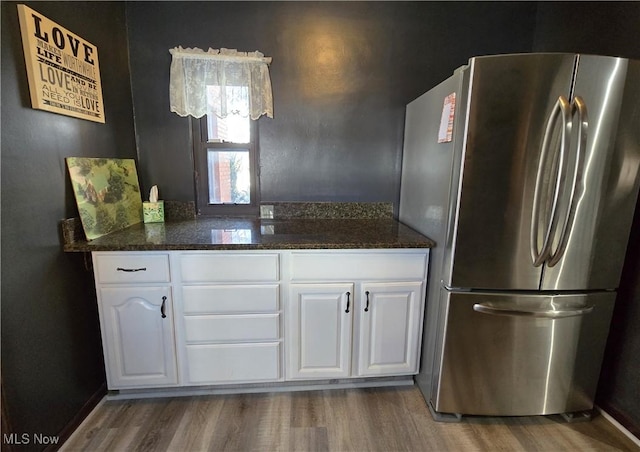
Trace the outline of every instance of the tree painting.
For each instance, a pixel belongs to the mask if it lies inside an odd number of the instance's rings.
[[[101,236],[130,226],[142,222],[142,202],[137,174],[134,159],[85,158],[70,157],[66,160],[80,216],[87,239],[91,240]]]

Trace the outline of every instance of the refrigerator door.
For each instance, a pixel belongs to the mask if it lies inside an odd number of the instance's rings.
[[[574,89],[574,104],[582,101],[585,112],[581,121],[578,110],[574,108],[571,150],[572,158],[569,162],[567,181],[572,180],[574,164],[581,159],[581,180],[575,192],[573,219],[569,217],[571,183],[567,184],[566,189],[562,194],[562,213],[552,246],[553,253],[559,258],[545,265],[541,289],[552,290],[614,289],[618,287],[635,206],[640,178],[640,62],[617,58],[580,55]],[[586,136],[584,151],[580,159],[575,158],[579,131]],[[569,226],[564,236],[561,231],[568,218]]]
[[[531,233],[533,196],[541,147],[549,119],[560,99],[568,99],[572,84],[576,54],[529,54],[482,57],[470,59],[470,80],[465,139],[462,145],[461,175],[454,206],[455,221],[451,223],[451,252],[445,257],[443,279],[446,287],[512,290],[539,290],[543,266],[534,267],[531,256]],[[550,139],[552,149],[558,148],[561,124],[559,120],[554,122]]]
[[[615,300],[616,292],[599,292],[577,295],[511,295],[503,293],[452,293],[443,289],[446,313],[446,325],[441,345],[440,374],[435,381],[431,403],[436,412],[477,415],[542,415],[574,412],[592,409],[603,355]]]

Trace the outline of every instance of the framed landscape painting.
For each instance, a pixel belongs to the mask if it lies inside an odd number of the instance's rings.
[[[69,157],[66,161],[77,204],[80,217],[87,240],[91,240],[101,236],[130,226],[142,222],[142,200],[134,159],[89,158]]]

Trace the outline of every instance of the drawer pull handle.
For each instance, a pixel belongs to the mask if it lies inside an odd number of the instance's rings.
[[[117,271],[130,272],[147,271],[146,267],[141,268],[137,268],[131,269],[118,267],[117,270]]]
[[[345,313],[349,313],[350,303],[350,292],[348,292],[346,293],[347,297],[347,304],[346,308]]]
[[[168,297],[164,296],[162,298],[161,312],[161,316],[162,318],[166,318],[165,310],[165,306],[167,298]]]
[[[366,306],[364,310],[366,312],[370,311],[369,310],[369,301],[370,303],[369,296],[370,292],[368,291],[365,292],[366,296]]]

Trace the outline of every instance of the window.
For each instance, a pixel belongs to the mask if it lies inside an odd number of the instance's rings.
[[[193,126],[196,199],[198,212],[203,215],[257,215],[259,203],[258,196],[258,159],[256,142],[257,130],[257,122],[236,114],[230,114],[225,118],[220,118],[212,113],[200,119],[192,119]]]
[[[257,120],[261,115],[273,118],[273,102],[268,65],[272,60],[259,52],[239,52],[235,49],[210,49],[206,50],[177,47],[169,50],[172,56],[169,88],[170,110],[182,117],[190,116],[193,130],[195,188],[198,213],[207,215],[257,215],[259,206],[258,193],[259,176],[258,171]]]

